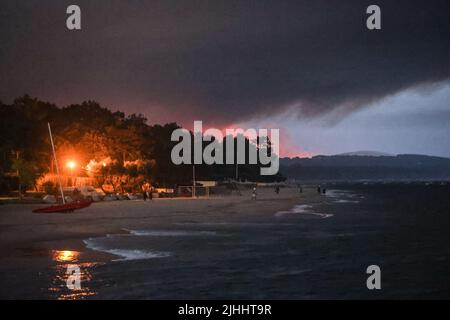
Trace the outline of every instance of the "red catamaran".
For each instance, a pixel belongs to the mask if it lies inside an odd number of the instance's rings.
[[[89,201],[74,201],[76,202],[67,203],[60,205],[54,205],[46,207],[35,209],[32,211],[35,213],[63,213],[72,212],[75,210],[84,208],[90,206],[91,202]]]

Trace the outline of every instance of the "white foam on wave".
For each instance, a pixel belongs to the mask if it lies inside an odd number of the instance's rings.
[[[168,257],[172,255],[172,253],[168,252],[148,250],[126,249],[107,248],[103,246],[95,243],[102,238],[90,238],[83,241],[88,249],[96,251],[108,253],[117,256],[121,258],[112,260],[113,261],[123,261],[138,260],[158,258],[163,258]]]
[[[139,260],[157,258],[163,258],[168,257],[172,255],[170,252],[150,251],[144,250],[138,250],[118,249],[110,249],[102,251],[121,257],[120,259],[116,259],[112,261],[120,261]]]
[[[357,203],[361,202],[359,200],[355,200],[355,198],[360,198],[362,199],[363,197],[346,190],[328,190],[326,194],[326,196],[330,198],[336,203]]]
[[[291,226],[294,224],[290,223],[277,223],[255,222],[182,222],[180,223],[175,223],[176,225],[185,226],[211,226],[218,227],[222,226],[241,227],[261,227],[282,226]]]
[[[291,210],[284,211],[280,211],[276,213],[275,212],[275,217],[280,217],[289,214],[304,214],[317,216],[321,218],[328,218],[333,216],[333,214],[329,214],[319,213],[312,211],[312,205],[302,204],[301,205],[297,205],[290,209]]]
[[[140,236],[145,236],[166,237],[189,236],[216,236],[218,232],[212,231],[195,231],[175,230],[128,230],[131,235]]]
[[[275,216],[278,217],[288,214],[296,213],[299,214],[307,212],[307,210],[313,207],[310,205],[302,204],[304,205],[297,205],[290,209],[291,210],[281,211],[275,213]]]
[[[337,199],[333,202],[338,203],[359,203],[359,201],[355,200],[339,199]]]

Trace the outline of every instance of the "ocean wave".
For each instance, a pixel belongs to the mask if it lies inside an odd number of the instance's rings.
[[[223,226],[228,227],[228,226],[233,227],[261,227],[282,226],[291,226],[294,224],[290,223],[278,223],[256,222],[181,222],[179,223],[175,223],[176,225],[185,226],[206,226],[219,227]]]
[[[102,238],[90,238],[83,241],[87,248],[92,250],[111,254],[119,257],[119,259],[115,259],[111,261],[123,261],[138,260],[158,258],[163,258],[168,257],[173,254],[169,252],[148,250],[127,249],[107,248],[95,242]]]
[[[158,258],[163,258],[168,257],[172,255],[170,252],[154,251],[141,250],[115,249],[109,249],[105,250],[102,250],[102,251],[121,257],[120,259],[116,259],[112,261],[119,261],[140,260]]]
[[[333,216],[333,214],[329,214],[319,213],[312,211],[312,205],[302,204],[301,205],[297,205],[292,208],[292,209],[285,211],[280,211],[276,213],[275,212],[275,217],[281,217],[288,214],[305,214],[310,215],[317,216],[321,218],[328,218]]]
[[[338,203],[358,203],[361,201],[355,200],[341,199],[337,199],[333,202]]]
[[[350,191],[344,190],[328,190],[326,194],[327,198],[331,198],[334,203],[358,203],[361,201],[356,199],[354,198],[358,198],[363,199],[364,197],[360,195],[355,194]]]
[[[127,230],[131,235],[138,236],[145,236],[166,237],[189,236],[216,236],[218,232],[212,231],[195,231],[175,230]]]

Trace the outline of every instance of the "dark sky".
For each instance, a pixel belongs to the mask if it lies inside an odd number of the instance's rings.
[[[292,129],[292,119],[313,119],[333,115],[327,126],[332,126],[353,114],[397,94],[419,90],[433,91],[433,87],[445,85],[450,77],[450,1],[244,1],[140,1],[103,1],[44,1],[6,0],[0,4],[0,99],[5,102],[25,93],[63,105],[93,99],[113,109],[144,113],[151,122],[176,121],[186,125],[196,118],[218,126],[236,123],[250,123],[287,114]],[[82,31],[70,31],[65,28],[66,8],[70,4],[80,5],[82,13]],[[381,7],[382,30],[371,31],[366,28],[366,7],[374,3]],[[434,121],[431,117],[427,126],[433,129]],[[280,127],[287,122],[280,119]],[[444,115],[450,120],[449,111]]]

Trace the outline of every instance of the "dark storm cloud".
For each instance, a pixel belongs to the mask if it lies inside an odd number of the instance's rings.
[[[0,99],[7,100],[26,92],[59,103],[71,103],[86,99],[95,99],[110,106],[144,113],[152,120],[190,121],[195,118],[222,124],[270,115],[290,107],[306,115],[317,115],[339,107],[348,112],[407,88],[444,81],[450,77],[450,6],[448,1],[256,1],[166,1],[2,1],[0,21],[1,33]],[[71,32],[65,29],[65,7],[73,2],[81,6],[83,31]],[[375,2],[382,9],[382,30],[370,31],[366,29],[366,7]]]

